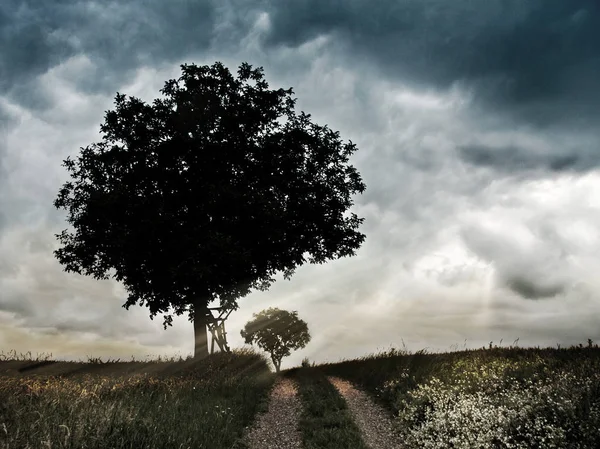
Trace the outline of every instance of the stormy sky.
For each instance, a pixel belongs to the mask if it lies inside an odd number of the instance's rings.
[[[61,160],[100,139],[100,125],[117,91],[152,102],[167,79],[180,77],[180,63],[212,64],[219,60],[234,72],[243,61],[263,68],[271,88],[294,88],[298,110],[310,113],[316,123],[326,124],[359,147],[352,160],[368,186],[365,193],[356,197],[353,211],[365,218],[366,241],[355,257],[300,268],[290,282],[279,278],[268,292],[255,292],[244,298],[226,324],[232,347],[243,346],[239,331],[254,313],[271,306],[298,311],[314,335],[310,344],[284,361],[283,367],[298,364],[304,356],[319,362],[351,358],[390,347],[443,350],[519,340],[519,346],[562,346],[600,339],[600,60],[600,4],[594,0],[452,0],[330,0],[175,0],[83,1],[2,0],[0,12],[0,351],[51,353],[55,359],[84,359],[88,355],[126,359],[160,355],[189,355],[193,350],[193,329],[186,316],[177,317],[165,332],[160,316],[151,322],[146,307],[121,308],[127,294],[119,283],[65,273],[51,252],[59,246],[54,235],[67,227],[64,213],[51,205],[61,185],[68,180]]]

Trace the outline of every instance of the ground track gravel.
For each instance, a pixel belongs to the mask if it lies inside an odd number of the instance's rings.
[[[271,393],[268,411],[258,416],[256,421],[247,434],[246,441],[251,449],[301,449],[302,441],[298,426],[298,422],[301,411],[301,404],[297,395],[297,386],[292,380],[283,378],[277,381]]]
[[[333,384],[344,398],[351,413],[357,425],[361,431],[365,444],[371,449],[399,449],[403,447],[400,439],[397,433],[394,429],[393,423],[388,413],[371,399],[366,393],[358,389],[350,382],[334,377],[328,377],[329,381]]]

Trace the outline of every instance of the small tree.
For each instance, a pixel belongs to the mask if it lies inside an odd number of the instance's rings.
[[[245,328],[241,331],[241,335],[247,344],[251,344],[256,343],[258,347],[270,353],[276,372],[280,372],[281,361],[283,357],[289,356],[292,350],[304,348],[311,339],[306,322],[298,318],[296,311],[291,312],[274,308],[270,308],[257,314],[253,314],[254,319],[245,324]]]

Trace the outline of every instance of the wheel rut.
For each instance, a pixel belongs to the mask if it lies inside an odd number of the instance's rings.
[[[351,383],[345,380],[334,377],[328,377],[329,380],[344,398],[357,426],[361,431],[365,444],[371,449],[400,449],[404,447],[398,434],[395,430],[393,422],[389,415],[382,407],[377,404],[364,392],[358,389]]]
[[[250,449],[302,449],[302,438],[297,426],[301,410],[300,400],[297,396],[297,387],[294,381],[290,379],[284,378],[277,380],[270,395],[268,411],[258,416],[256,421],[246,435],[245,441]]]

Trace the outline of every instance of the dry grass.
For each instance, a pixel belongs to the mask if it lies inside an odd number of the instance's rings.
[[[73,362],[43,363],[33,360],[5,360],[1,362],[0,387],[0,448],[181,448],[231,448],[239,441],[245,428],[264,404],[274,378],[264,357],[249,351],[239,351],[232,354],[216,354],[198,364],[192,361],[147,363],[137,362],[122,362],[78,364]]]

